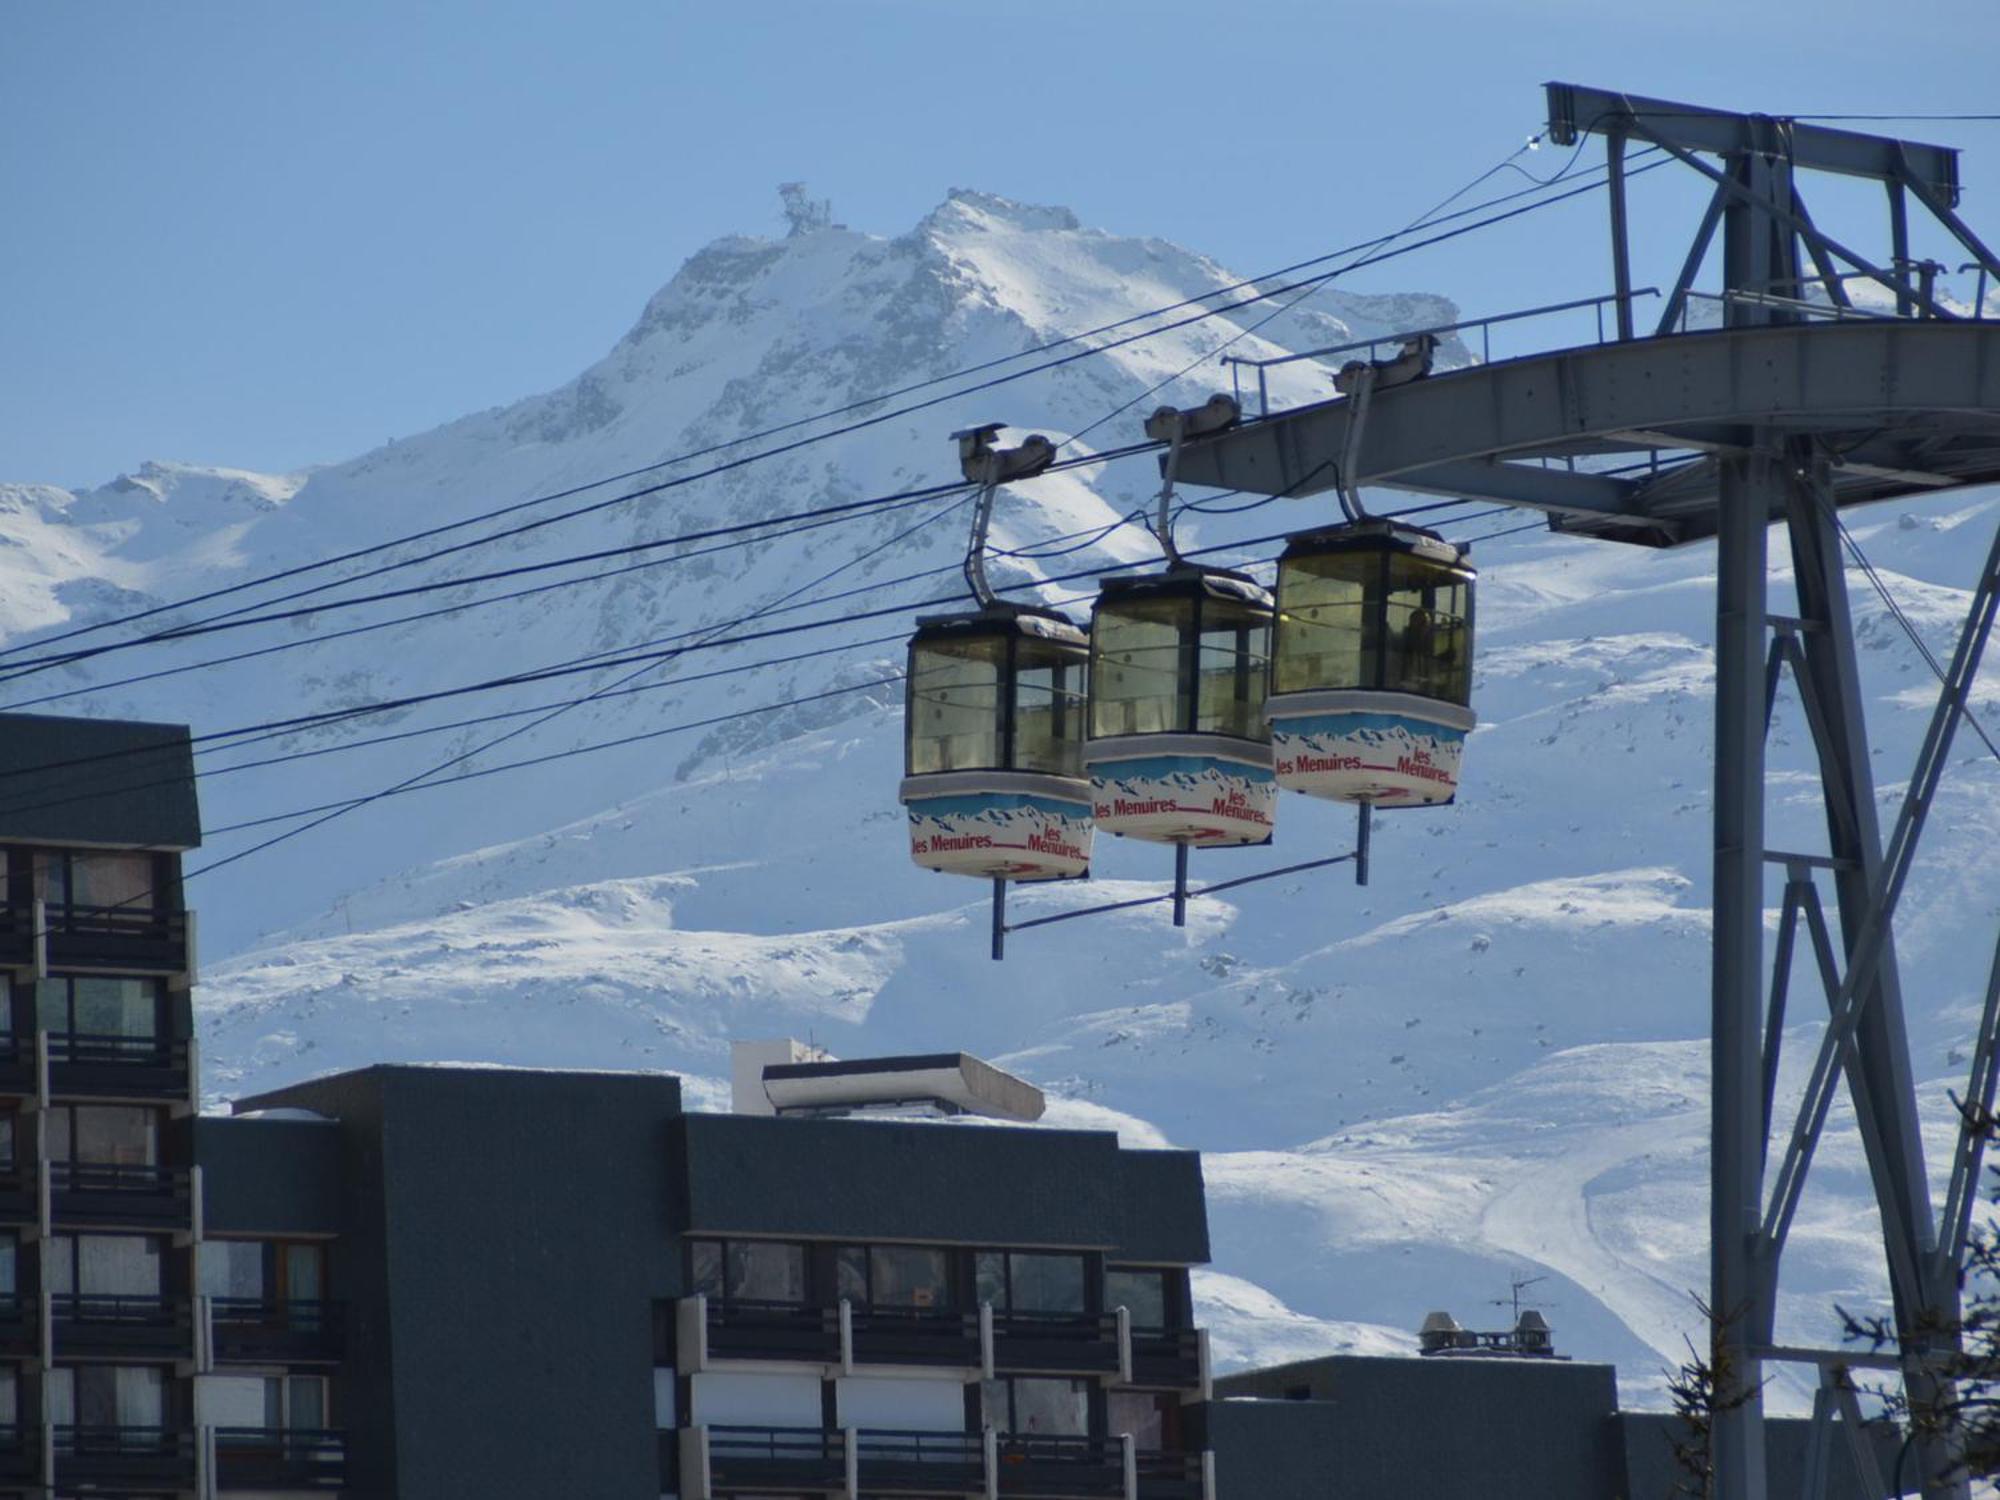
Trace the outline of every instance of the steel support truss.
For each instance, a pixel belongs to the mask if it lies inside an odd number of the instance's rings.
[[[1823,468],[1796,444],[1789,453],[1734,461],[1723,470],[1724,506],[1756,521],[1721,527],[1718,593],[1712,1303],[1719,1408],[1714,1420],[1716,1472],[1732,1497],[1765,1494],[1760,1412],[1764,1360],[1820,1356],[1772,1347],[1780,1259],[1841,1079],[1846,1079],[1882,1222],[1901,1372],[1915,1419],[1911,1474],[1926,1496],[1963,1496],[1949,1424],[1933,1420],[1953,1401],[1947,1373],[1959,1322],[1959,1281],[2000,1055],[2000,954],[1985,998],[1944,1211],[1934,1217],[1921,1142],[1892,923],[2000,605],[2000,534],[1989,554],[1887,845],[1880,838],[1841,546]],[[1767,849],[1763,831],[1763,745],[1781,682],[1791,677],[1818,760],[1829,852],[1813,854]],[[1791,981],[1802,938],[1827,999],[1828,1017],[1794,1118],[1779,1138],[1778,1076]],[[1796,582],[1797,614],[1772,617],[1765,604],[1764,488],[1782,488]],[[1767,996],[1761,955],[1766,865],[1786,872]],[[1856,1420],[1851,1393],[1823,1391],[1815,1418]],[[1839,920],[1837,944],[1820,890],[1830,883]]]

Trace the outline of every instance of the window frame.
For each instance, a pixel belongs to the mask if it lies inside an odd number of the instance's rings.
[[[689,1295],[702,1294],[722,1305],[763,1305],[793,1307],[817,1307],[818,1278],[815,1273],[813,1244],[807,1241],[751,1236],[721,1236],[710,1234],[686,1235],[683,1257],[684,1284]],[[796,1300],[741,1296],[733,1287],[731,1246],[778,1246],[796,1251],[801,1259],[800,1295]],[[703,1246],[716,1246],[718,1251],[720,1292],[710,1292],[698,1282],[694,1257]]]
[[[985,1245],[970,1251],[968,1290],[974,1302],[986,1301],[979,1291],[980,1257],[997,1255],[1002,1259],[1004,1301],[992,1302],[996,1312],[1021,1314],[1030,1317],[1056,1317],[1085,1318],[1102,1315],[1102,1274],[1092,1277],[1093,1257],[1085,1251],[1044,1250]],[[1017,1257],[1077,1260],[1080,1267],[1080,1307],[1074,1310],[1062,1309],[1019,1308],[1016,1304],[1014,1262]]]

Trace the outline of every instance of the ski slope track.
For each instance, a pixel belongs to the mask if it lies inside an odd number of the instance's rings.
[[[1565,1353],[1617,1361],[1631,1390],[1654,1395],[1697,1322],[1690,1295],[1705,1283],[1712,547],[1660,553],[1527,534],[1483,545],[1477,728],[1456,806],[1383,815],[1369,888],[1341,866],[1198,899],[1180,932],[1160,905],[1018,934],[1003,966],[986,960],[986,888],[910,867],[898,805],[900,690],[882,685],[374,805],[193,885],[204,941],[199,1035],[211,1100],[377,1059],[674,1069],[697,1102],[720,1108],[731,1037],[803,1034],[845,1055],[969,1048],[1048,1088],[1053,1122],[1206,1151],[1216,1257],[1196,1285],[1225,1365],[1336,1351],[1406,1352],[1427,1309],[1497,1328],[1510,1274],[1531,1275]],[[1229,285],[1236,273],[1172,244],[1085,229],[1071,213],[962,190],[893,239],[838,227],[717,241],[685,263],[606,358],[561,388],[289,476],[155,460],[92,490],[0,484],[0,631],[9,645],[641,466]],[[113,656],[0,686],[0,704],[192,722],[198,732],[393,697],[722,625],[804,591],[796,621],[955,592],[964,514],[931,503],[603,578],[431,621],[317,642],[311,638],[403,610],[324,608],[297,622]],[[1155,403],[1194,404],[1228,381],[1217,363],[1144,395],[1270,310],[1260,305],[357,588],[444,578],[956,479],[949,431],[994,419],[1077,442],[1064,456],[1128,445]],[[1950,1102],[2000,918],[2000,778],[1977,740],[1963,734],[1908,897],[1900,937],[1916,1062],[1938,1163],[1951,1148]],[[897,633],[895,618],[689,656],[467,762],[469,770],[874,681],[900,668],[893,644],[691,682],[716,668]],[[1858,1145],[1837,1118],[1794,1233],[1780,1323],[1787,1339],[1836,1338],[1835,1306],[1877,1307],[1885,1291]],[[1934,650],[1947,654],[2000,502],[1971,493],[1852,514],[1851,525]],[[512,719],[206,779],[201,798],[210,828],[371,792],[528,721]],[[1886,823],[1935,697],[1930,673],[1859,574],[1850,577]],[[1002,492],[994,527],[1001,550],[1106,525],[1153,494],[1157,471],[1143,459],[1080,467]],[[1234,347],[1259,356],[1454,319],[1446,297],[1322,291]],[[206,769],[590,693],[612,672],[354,721],[203,759]],[[1824,831],[1800,707],[1788,690],[1772,727],[1771,843],[1817,849]],[[1196,883],[1350,848],[1351,814],[1287,797],[1273,849],[1197,853]],[[1169,852],[1101,838],[1094,886],[1017,891],[1017,917],[1163,890]],[[1327,523],[1328,501],[1189,519],[1184,546]],[[1152,557],[1147,536],[1128,526],[1067,557],[994,562],[1001,582]],[[299,649],[123,688],[85,691],[112,678],[295,640]],[[1332,370],[1310,360],[1272,372],[1274,402],[1325,397]],[[1794,1061],[1816,1041],[1816,1001],[1803,974],[1794,988]],[[562,502],[586,503],[768,445],[755,444]],[[937,576],[813,608],[808,601],[928,569]],[[194,863],[236,851],[270,829],[216,836]],[[1782,534],[1773,535],[1775,608],[1788,587]],[[1980,703],[2000,721],[2000,677],[1987,676]]]

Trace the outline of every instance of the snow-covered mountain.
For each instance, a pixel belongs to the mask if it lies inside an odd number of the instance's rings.
[[[1457,806],[1383,818],[1366,890],[1336,868],[1199,900],[1183,933],[1156,907],[1019,934],[1004,966],[985,960],[985,889],[909,866],[898,806],[901,616],[852,616],[953,593],[964,512],[936,501],[720,551],[669,549],[448,593],[450,616],[358,629],[440,604],[436,595],[107,656],[6,683],[4,706],[187,719],[203,732],[460,684],[592,652],[742,633],[735,620],[839,622],[804,635],[697,650],[556,719],[464,720],[581,696],[616,680],[613,669],[341,723],[203,757],[211,860],[295,825],[259,819],[368,794],[518,729],[447,776],[624,738],[617,747],[386,799],[195,882],[208,962],[200,997],[207,1084],[217,1098],[383,1057],[659,1067],[689,1073],[693,1098],[717,1100],[730,1037],[792,1032],[849,1054],[965,1046],[1024,1072],[1057,1096],[1051,1119],[1207,1150],[1217,1254],[1203,1307],[1231,1361],[1399,1347],[1431,1306],[1489,1322],[1513,1272],[1534,1274],[1566,1351],[1617,1360],[1642,1386],[1678,1359],[1703,1277],[1711,548],[1660,554],[1525,534],[1483,546],[1478,730]],[[1178,246],[1084,230],[1070,213],[961,191],[896,239],[814,224],[783,240],[725,238],[690,259],[605,359],[561,389],[288,477],[152,462],[91,492],[0,485],[0,629],[9,644],[646,466],[1231,285],[1234,273]],[[1229,381],[1211,353],[1270,354],[1451,320],[1447,299],[1323,292],[1253,332],[1259,304],[902,416],[878,403],[840,420],[882,419],[845,435],[353,587],[456,577],[953,479],[952,429],[998,419],[1091,454],[1130,444],[1154,403],[1192,404]],[[1985,975],[2000,892],[1996,767],[1968,751],[1950,779],[1901,938],[1917,1057],[1944,1152],[1952,1119],[1943,1091]],[[2000,503],[1962,496],[1855,517],[1856,532],[1935,645],[1947,642]],[[1858,1151],[1845,1139],[1825,1151],[1791,1250],[1787,1332],[1830,1337],[1833,1307],[1880,1295]],[[1006,493],[995,524],[1000,550],[1109,527],[1158,485],[1149,460],[1068,469]],[[1864,584],[1854,582],[1885,800],[1897,790],[1930,703],[1928,672]],[[1202,854],[1198,879],[1346,849],[1349,814],[1287,798],[1274,850]],[[1775,725],[1774,842],[1813,848],[1819,822],[1796,703],[1783,701]],[[1017,892],[1022,913],[1158,890],[1171,865],[1162,849],[1101,843],[1093,888]],[[1076,552],[995,563],[996,575],[1031,579],[1150,557],[1151,541],[1127,526]],[[1327,519],[1320,501],[1191,518],[1194,544],[1258,536]],[[584,505],[825,429],[821,423],[560,501]],[[1332,371],[1311,360],[1272,372],[1274,402],[1326,395]],[[333,577],[404,561],[461,538],[457,532],[347,564]],[[106,687],[115,680],[263,650],[227,665]],[[841,651],[754,670],[728,669],[835,646]]]

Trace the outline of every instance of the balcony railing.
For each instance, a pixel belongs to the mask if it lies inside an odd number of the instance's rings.
[[[188,969],[188,918],[186,912],[152,909],[142,906],[92,906],[48,903],[41,907],[47,966],[59,970],[138,972],[171,975]],[[33,936],[34,908],[13,907],[11,929],[24,918],[28,933]]]
[[[846,1455],[844,1435],[840,1430],[727,1425],[707,1427],[707,1455],[711,1486],[715,1494],[731,1494],[739,1491],[795,1493],[846,1488]]]
[[[1187,1391],[1200,1390],[1203,1384],[1205,1362],[1200,1331],[1190,1328],[1145,1328],[1134,1326],[1130,1330],[1131,1353],[1131,1383],[1139,1386]]]
[[[54,1429],[55,1485],[58,1490],[99,1489],[173,1490],[192,1487],[195,1473],[195,1443],[193,1431],[150,1426],[78,1426],[58,1426]]]
[[[999,1494],[1042,1500],[1095,1500],[1099,1497],[1126,1498],[1127,1484],[1124,1442],[1118,1438],[1000,1434],[996,1441],[997,1487]]]
[[[1040,1373],[1118,1378],[1130,1363],[1121,1338],[1121,1318],[1118,1314],[1089,1315],[996,1310],[993,1315],[992,1364],[997,1371],[1015,1373]]]
[[[983,1364],[980,1317],[975,1313],[938,1309],[850,1304],[848,1314],[852,1364],[980,1368]]]
[[[189,1358],[193,1352],[189,1303],[183,1298],[155,1295],[63,1294],[50,1297],[56,1352],[61,1355],[106,1356],[141,1359]]]
[[[661,1433],[662,1488],[678,1487],[683,1500],[721,1500],[762,1495],[976,1497],[1002,1495],[1024,1500],[1214,1500],[1212,1465],[1204,1453],[1136,1450],[1125,1438],[979,1432],[712,1426]]]
[[[41,1431],[12,1424],[0,1425],[0,1482],[19,1483],[31,1480],[39,1474],[41,1458]]]
[[[51,1094],[57,1097],[146,1098],[157,1096],[186,1096],[190,1053],[187,1041],[179,1039],[50,1031],[48,1041]]]
[[[1134,1453],[1137,1500],[1212,1500],[1207,1491],[1213,1479],[1203,1454],[1196,1452],[1139,1449]]]
[[[207,1299],[212,1354],[218,1362],[273,1364],[335,1363],[343,1356],[344,1304],[320,1300],[213,1297]]]
[[[697,1372],[712,1362],[787,1362],[838,1368],[896,1366],[1096,1377],[1108,1381],[1130,1381],[1134,1352],[1124,1313],[1098,1315],[874,1306],[845,1302],[829,1308],[799,1303],[712,1299],[697,1293],[657,1309],[655,1342],[658,1359]],[[1198,1386],[1200,1366],[1197,1334],[1161,1333],[1155,1371],[1160,1383],[1188,1389]]]
[[[979,1433],[863,1429],[855,1434],[858,1488],[866,1494],[902,1494],[928,1496],[985,1494],[985,1442]]]
[[[346,1482],[345,1434],[331,1430],[222,1427],[214,1429],[216,1487],[221,1490],[339,1490]]]
[[[192,1220],[188,1173],[184,1168],[147,1165],[74,1162],[50,1163],[53,1219],[58,1226],[168,1229],[185,1226]]]

